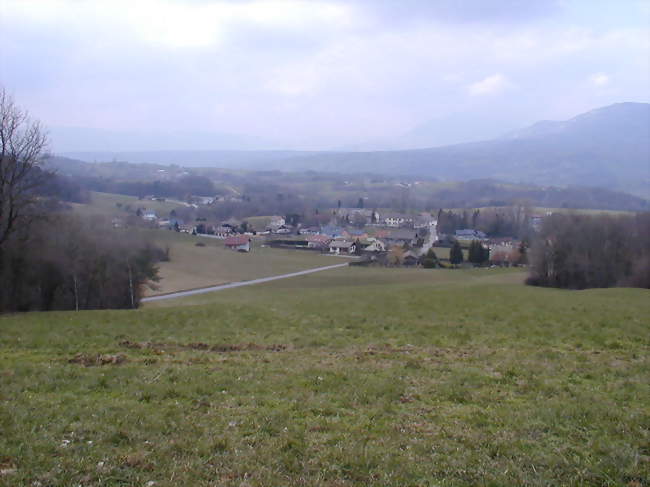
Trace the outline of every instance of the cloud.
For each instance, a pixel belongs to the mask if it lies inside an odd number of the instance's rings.
[[[545,18],[561,11],[562,0],[535,0],[534,2],[517,0],[418,0],[338,0],[342,3],[355,5],[364,10],[376,20],[383,23],[393,24],[397,21],[409,21],[413,22],[432,21],[448,23],[478,23],[509,24],[515,22],[524,22],[533,21]]]
[[[0,59],[0,82],[12,91],[19,102],[47,124],[127,130],[143,128],[158,130],[182,122],[186,130],[240,133],[287,139],[334,141],[332,146],[399,133],[433,118],[443,119],[455,113],[484,113],[514,128],[544,118],[567,118],[585,110],[624,99],[648,101],[650,76],[648,28],[630,23],[639,16],[620,9],[628,23],[589,23],[584,13],[591,10],[587,4],[572,12],[551,0],[536,2],[533,11],[518,7],[520,1],[448,0],[121,0],[0,0],[0,31],[3,44]],[[585,85],[605,86],[609,89],[585,89]]]
[[[512,86],[512,85],[504,75],[498,73],[487,77],[477,82],[473,83],[468,86],[468,91],[470,95],[474,96],[491,95],[500,93]]]
[[[603,73],[596,73],[589,76],[589,82],[598,87],[603,87],[609,85],[610,81],[610,77],[607,74]]]

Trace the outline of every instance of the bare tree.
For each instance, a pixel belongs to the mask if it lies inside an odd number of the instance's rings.
[[[27,210],[34,200],[33,190],[42,182],[43,173],[40,169],[39,165],[47,144],[47,137],[39,122],[31,119],[28,113],[17,106],[12,97],[0,86],[0,249],[10,236],[27,216]]]

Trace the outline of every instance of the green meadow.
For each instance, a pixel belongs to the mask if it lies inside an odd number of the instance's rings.
[[[271,248],[263,245],[264,239],[253,237],[251,253],[242,253],[226,248],[223,240],[198,236],[166,230],[139,230],[160,247],[169,249],[170,261],[158,263],[160,281],[155,284],[155,288],[146,290],[147,295],[165,294],[172,292],[278,275],[346,262],[344,259],[321,254],[317,252]]]
[[[134,213],[137,208],[145,208],[148,210],[155,211],[159,217],[167,217],[170,211],[177,209],[184,206],[183,202],[169,201],[154,201],[147,199],[140,199],[136,197],[111,193],[93,192],[90,192],[90,201],[86,204],[82,204],[72,203],[71,206],[77,214],[93,217],[101,216],[108,217],[121,217],[126,218],[129,214],[122,208],[130,207]]]
[[[34,313],[0,317],[0,486],[290,486],[497,486],[508,485],[645,486],[650,475],[650,292],[638,289],[606,289],[571,291],[525,287],[521,271],[492,269],[450,270],[343,268],[311,275],[147,305],[137,311],[105,311]]]

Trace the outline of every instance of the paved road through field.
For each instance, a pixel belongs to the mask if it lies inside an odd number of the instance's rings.
[[[343,263],[316,268],[280,275],[244,281],[229,283],[215,286],[171,293],[163,295],[153,296],[142,298],[140,302],[150,302],[189,296],[245,286],[257,284],[271,281],[304,275],[327,270],[348,266],[348,263]]]

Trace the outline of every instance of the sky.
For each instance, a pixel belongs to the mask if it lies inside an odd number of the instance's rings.
[[[173,139],[180,149],[207,149],[220,143],[238,146],[297,149],[386,148],[453,143],[496,136],[542,119],[563,120],[597,107],[624,101],[650,102],[650,0],[191,0],[0,0],[0,84],[55,134],[68,134],[55,142],[54,150],[89,150],[97,133],[113,133],[112,145],[119,144],[120,134],[132,137],[124,149],[166,149],[159,134],[183,134]],[[208,136],[214,133],[237,134],[223,138]]]

